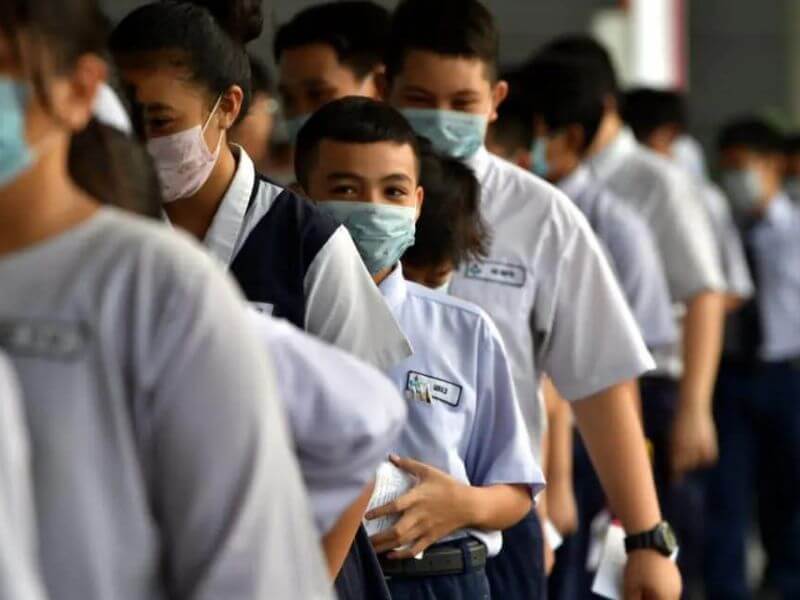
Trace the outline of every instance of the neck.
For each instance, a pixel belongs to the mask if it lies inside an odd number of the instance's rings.
[[[372,277],[376,285],[380,285],[392,272],[394,269],[394,267],[390,267],[380,271],[374,275]]]
[[[618,113],[614,111],[606,112],[601,122],[596,135],[590,147],[588,156],[595,156],[604,150],[617,136],[623,128],[623,123]]]
[[[219,158],[209,178],[199,191],[192,196],[180,199],[164,206],[165,211],[173,224],[178,226],[187,231],[200,240],[204,239],[235,175],[237,163],[232,151],[226,140],[223,139]]]
[[[0,189],[0,255],[17,251],[65,232],[92,216],[98,208],[97,202],[90,198],[72,182],[67,170],[67,158],[69,139],[65,136],[62,140],[54,141],[46,155],[40,156],[33,166],[11,183]]]

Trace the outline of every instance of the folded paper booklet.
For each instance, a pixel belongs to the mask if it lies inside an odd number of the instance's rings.
[[[374,489],[368,505],[367,512],[390,503],[407,493],[416,483],[416,478],[398,468],[388,461],[381,464],[377,470]],[[371,520],[364,520],[366,531],[370,537],[390,528],[399,520],[402,515],[398,513]],[[422,552],[414,558],[422,558]]]

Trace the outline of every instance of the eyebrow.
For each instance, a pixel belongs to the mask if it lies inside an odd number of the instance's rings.
[[[142,103],[138,104],[148,113],[155,112],[169,112],[173,110],[172,106],[159,102],[152,103]]]
[[[334,172],[327,175],[326,179],[330,180],[341,179],[359,179],[357,180],[363,179],[363,177],[353,172]]]
[[[388,175],[380,179],[383,182],[400,181],[404,182],[409,183],[413,182],[413,180],[409,175],[402,173],[393,173],[395,174]]]

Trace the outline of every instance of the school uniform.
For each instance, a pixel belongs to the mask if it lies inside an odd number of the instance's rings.
[[[666,274],[677,323],[681,327],[686,304],[697,295],[706,292],[724,292],[726,288],[717,242],[693,177],[667,158],[655,153],[638,143],[629,128],[623,128],[605,149],[588,160],[588,164],[597,179],[644,218],[654,235]],[[669,348],[653,350],[658,369],[640,381],[645,432],[654,449],[654,475],[661,506],[666,519],[672,523],[683,546],[677,562],[686,580],[693,580],[700,576],[699,555],[694,551],[702,542],[702,494],[700,482],[690,475],[681,482],[672,482],[669,454],[671,430],[679,395],[679,381],[683,372],[681,339]]]
[[[27,429],[24,419],[22,401],[16,377],[7,358],[0,352],[0,539],[6,541],[0,545],[0,598],[20,600],[45,600],[44,592],[39,574],[35,538],[35,525],[30,466],[31,459]]]
[[[386,301],[414,348],[414,355],[388,371],[389,376],[405,394],[409,412],[409,420],[393,450],[398,455],[412,458],[447,473],[463,483],[475,486],[514,484],[529,486],[534,496],[543,487],[544,479],[533,457],[521,413],[515,396],[510,368],[499,333],[484,312],[476,306],[405,280],[400,265],[379,285]],[[400,561],[381,559],[393,598],[488,598],[488,582],[484,570],[485,557],[496,556],[502,545],[502,532],[467,529],[455,532],[426,551],[427,560],[435,561],[438,554],[451,551],[462,554],[461,572],[447,574],[433,564],[428,570],[415,560]]]
[[[377,467],[387,456],[405,424],[407,412],[406,405],[395,386],[383,373],[336,348],[323,343],[286,322],[251,311],[254,329],[272,357],[279,394],[285,405],[294,446],[320,535],[326,534],[351,504],[362,494],[366,486],[374,480]]]
[[[0,347],[8,353],[19,376],[30,433],[39,554],[47,594],[67,600],[135,600],[174,597],[223,598],[330,598],[329,585],[297,464],[291,452],[282,407],[277,398],[269,359],[253,334],[242,307],[243,300],[225,275],[191,242],[165,227],[104,207],[86,221],[57,236],[0,259]]]
[[[468,162],[481,183],[481,211],[493,233],[488,259],[465,264],[454,277],[449,293],[479,305],[494,319],[510,358],[515,390],[535,449],[540,448],[545,419],[539,396],[539,376],[545,371],[565,398],[572,400],[588,397],[617,383],[636,378],[654,365],[601,247],[583,215],[563,193],[542,180],[481,148]],[[530,598],[543,593],[544,573],[514,566],[516,559],[542,537],[534,513],[531,518],[504,533],[504,550],[489,562],[489,576],[494,590],[496,585],[508,588],[505,598]],[[499,573],[511,573],[515,579],[507,580]]]
[[[238,163],[235,175],[204,239],[204,245],[235,277],[247,298],[258,310],[281,318],[381,369],[392,366],[410,354],[409,346],[382,300],[346,229],[324,214],[311,202],[269,181],[256,172],[252,161],[242,148],[233,146]]]
[[[765,585],[784,598],[800,597],[800,207],[794,206],[782,192],[770,204],[763,216],[741,225],[746,251],[756,286],[754,299],[728,318],[724,353],[715,395],[715,412],[721,457],[708,476],[706,570],[707,592],[710,598],[749,598],[746,563],[746,548],[754,491],[757,496],[761,536],[767,555]]]

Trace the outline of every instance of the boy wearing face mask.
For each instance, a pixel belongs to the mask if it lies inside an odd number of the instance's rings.
[[[721,459],[709,478],[707,523],[708,533],[706,587],[711,599],[748,597],[746,571],[746,544],[753,491],[757,490],[761,533],[768,559],[764,585],[786,599],[800,596],[800,401],[800,212],[781,187],[782,143],[780,135],[761,119],[746,118],[730,122],[719,134],[722,182],[743,236],[746,253],[756,286],[755,298],[728,318],[725,347],[715,398],[715,414],[720,439]]]
[[[395,525],[371,538],[394,597],[461,598],[486,598],[489,590],[484,568],[486,557],[498,553],[502,542],[500,531],[521,519],[530,509],[532,496],[544,483],[529,449],[502,342],[488,317],[477,307],[404,280],[400,257],[414,243],[415,224],[422,206],[424,191],[419,185],[420,153],[416,136],[404,118],[391,107],[365,98],[349,98],[332,102],[315,113],[299,133],[294,164],[301,186],[322,208],[348,227],[368,268],[414,348],[414,355],[387,373],[406,394],[410,417],[391,461],[417,479],[416,486],[395,501],[367,513],[368,520],[394,514],[400,518]],[[420,561],[411,558],[424,550],[425,558]]]
[[[611,504],[630,536],[626,581],[627,590],[660,598],[676,598],[680,592],[679,574],[670,560],[668,525],[662,523],[643,437],[635,408],[635,379],[654,365],[596,238],[581,214],[561,192],[527,172],[488,153],[483,145],[487,126],[507,94],[507,84],[497,78],[498,33],[491,14],[477,0],[406,0],[397,7],[387,48],[387,75],[390,102],[402,110],[418,133],[430,138],[435,148],[472,166],[481,184],[481,212],[494,233],[488,260],[466,264],[453,280],[449,293],[481,305],[497,324],[510,357],[515,385],[536,448],[540,446],[544,428],[543,410],[537,400],[541,372],[548,373],[559,391],[573,403],[577,424],[593,458]],[[488,565],[494,593],[503,598],[530,598],[543,593],[544,573],[536,573],[530,557],[539,527],[534,514],[504,535],[504,550]]]

